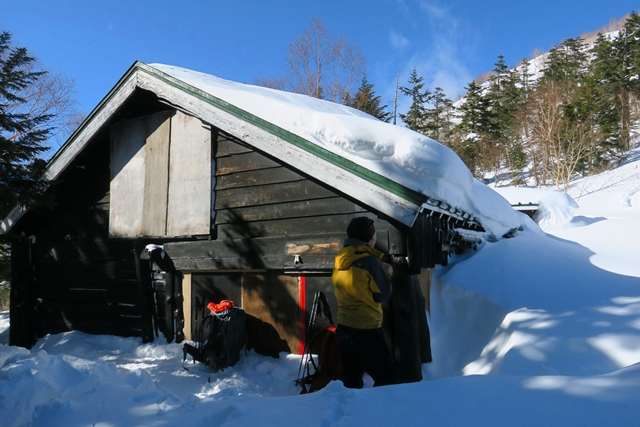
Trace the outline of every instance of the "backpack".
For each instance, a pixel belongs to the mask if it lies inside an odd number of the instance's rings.
[[[187,342],[183,346],[183,367],[187,369],[185,365],[188,353],[193,359],[194,363],[197,361],[204,364],[214,373],[236,364],[246,350],[247,337],[246,322],[246,315],[243,309],[235,307],[233,302],[229,300],[223,300],[219,304],[209,303],[210,314],[203,318],[195,334],[196,341],[192,344]]]
[[[311,349],[317,345],[318,360],[317,365],[311,355],[302,355],[307,357],[306,368],[306,375],[297,381],[298,385],[302,386],[301,394],[310,393],[324,388],[330,381],[342,379],[342,371],[338,341],[336,333],[337,325],[330,325],[325,327],[315,335],[310,344]],[[315,370],[311,374],[311,365]]]
[[[336,330],[337,326],[333,322],[330,309],[324,293],[320,292],[316,292],[307,329],[303,355],[302,355],[296,384],[302,386],[301,395],[319,390],[325,387],[330,381],[342,379],[342,371]],[[324,314],[325,318],[329,321],[330,325],[323,328],[313,336],[309,342],[308,339],[314,327],[317,315],[321,313]],[[315,349],[317,353],[317,364],[311,352]],[[313,373],[310,371],[313,366]]]

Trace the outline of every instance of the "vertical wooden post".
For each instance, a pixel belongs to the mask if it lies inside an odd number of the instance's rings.
[[[184,335],[184,339],[188,340],[192,340],[192,309],[191,311],[192,303],[192,277],[191,273],[184,273],[182,283],[182,292],[183,296],[182,307],[184,321],[183,330]]]
[[[176,343],[181,343],[184,339],[184,323],[183,300],[182,276],[181,272],[177,271],[174,274],[174,313],[175,331]]]
[[[153,329],[152,303],[150,266],[148,261],[141,261],[140,256],[143,249],[143,243],[139,241],[135,241],[133,247],[133,256],[135,267],[138,288],[141,324],[140,324],[143,343],[153,342],[154,338]]]
[[[431,362],[430,337],[425,310],[425,302],[417,275],[412,275],[408,266],[405,262],[394,263],[393,285],[394,289],[385,314],[387,323],[386,327],[390,334],[397,368],[398,379],[401,383],[416,382],[422,380],[422,373],[421,364]]]
[[[175,333],[174,320],[174,312],[175,302],[174,298],[175,280],[175,271],[164,272],[165,280],[165,289],[163,301],[164,306],[165,322],[164,329],[165,337],[168,343],[173,342]]]

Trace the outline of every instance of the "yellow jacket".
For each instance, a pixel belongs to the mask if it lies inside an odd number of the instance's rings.
[[[336,256],[332,277],[335,293],[338,303],[338,324],[360,329],[374,329],[382,326],[383,315],[381,303],[389,299],[392,291],[391,278],[386,274],[380,260],[384,254],[358,240],[346,239],[344,248]]]

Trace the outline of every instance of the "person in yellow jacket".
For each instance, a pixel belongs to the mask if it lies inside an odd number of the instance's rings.
[[[381,261],[383,253],[374,248],[377,238],[374,221],[366,217],[355,217],[347,227],[347,238],[342,249],[336,257],[332,277],[335,293],[338,303],[338,320],[337,335],[343,374],[343,384],[349,388],[363,388],[363,376],[365,372],[373,378],[375,386],[387,385],[396,383],[395,374],[395,365],[385,340],[382,328],[383,318],[382,302],[388,301],[392,292],[391,276],[393,272],[392,266]]]

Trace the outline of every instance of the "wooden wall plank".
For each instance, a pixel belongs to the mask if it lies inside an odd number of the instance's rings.
[[[197,119],[177,111],[171,122],[170,172],[167,214],[167,236],[202,235],[209,235],[211,230],[211,216],[212,132],[210,128]]]
[[[124,303],[112,303],[108,304],[102,303],[98,303],[94,301],[84,301],[74,304],[70,304],[66,301],[43,300],[38,302],[36,305],[38,312],[56,312],[65,313],[65,315],[73,314],[74,315],[81,315],[89,317],[101,316],[128,317],[135,317],[139,318],[140,314],[139,307]]]
[[[307,217],[313,217],[329,215],[335,215],[350,211],[349,210],[351,203],[342,198],[336,197],[331,198],[312,200],[298,201],[286,203],[252,206],[243,208],[227,209],[221,209],[217,210],[215,224],[251,223],[259,221],[280,220],[290,219],[294,218],[299,219]],[[308,228],[307,232],[314,232]]]
[[[422,269],[418,277],[420,288],[425,299],[425,310],[430,312],[430,295],[432,279],[434,269]]]
[[[144,191],[145,161],[146,118],[141,118],[130,120],[124,120],[112,127],[111,138],[111,175],[110,192],[111,198],[109,216],[109,235],[115,237],[134,237],[142,234],[142,226]]]
[[[145,156],[144,195],[143,205],[142,234],[146,236],[164,236],[166,232],[169,172],[169,149],[171,125],[170,119],[175,113],[171,111],[158,113],[148,117],[147,122]]]
[[[317,234],[296,235],[249,239],[239,239],[232,241],[219,240],[169,243],[164,245],[165,250],[178,270],[206,270],[210,271],[221,270],[251,270],[272,269],[281,270],[284,265],[293,264],[295,259],[295,254],[291,253],[290,246],[294,245],[298,248],[309,247],[309,250],[302,250],[302,258],[305,263],[322,264],[333,264],[336,249],[340,250],[345,234]],[[326,244],[330,245],[321,254],[318,247]]]
[[[221,134],[218,139],[218,143],[217,148],[215,154],[216,157],[223,157],[232,155],[237,154],[245,153],[254,151],[249,147],[245,145],[240,144],[228,138],[223,134]]]
[[[250,152],[246,153],[217,158],[217,167],[216,176],[231,174],[250,170],[254,170],[272,168],[281,166],[280,164],[257,152]]]
[[[44,292],[54,293],[68,290],[107,291],[115,293],[137,293],[137,281],[133,278],[128,278],[113,280],[108,279],[98,272],[94,272],[94,277],[90,280],[84,280],[69,276],[56,279],[51,279],[47,277],[39,277],[37,289],[40,295]]]
[[[292,350],[299,348],[299,331],[298,326],[299,304],[299,286],[297,277],[285,276],[273,274],[258,275],[246,274],[242,279],[243,309],[248,313],[273,326],[279,334],[287,343]]]
[[[268,169],[243,171],[217,177],[216,182],[216,190],[220,191],[228,189],[234,189],[256,185],[269,184],[296,181],[305,179],[295,171],[281,167],[277,167]]]
[[[345,231],[351,217],[348,213],[343,215],[324,216],[301,218],[292,218],[285,221],[279,220],[262,221],[258,223],[246,223],[224,224],[218,225],[218,236],[225,239],[236,239],[249,236],[256,237],[267,237],[321,233],[336,233]]]
[[[114,239],[104,240],[100,238],[90,238],[88,237],[80,241],[74,240],[40,241],[34,247],[34,256],[38,258],[53,262],[62,261],[93,261],[128,260],[132,244],[130,240],[120,239]]]
[[[184,258],[173,260],[177,269],[182,270],[205,271],[247,271],[272,269],[281,270],[284,263],[283,257],[280,253],[276,255],[268,255],[258,258],[250,258],[238,256],[218,257],[210,257]]]
[[[88,333],[99,333],[111,335],[130,336],[140,336],[140,320],[139,316],[100,315],[90,316],[83,312],[63,312],[43,312],[39,319],[40,323],[39,336],[45,334],[66,331],[76,330]]]
[[[325,188],[309,180],[301,180],[292,182],[262,185],[256,185],[240,190],[236,188],[225,190],[218,190],[216,193],[216,201],[215,206],[216,210],[229,208],[255,206],[259,205],[290,202],[331,197],[335,197],[335,192]]]
[[[118,302],[125,302],[128,304],[139,304],[139,297],[137,290],[131,282],[126,283],[126,285],[114,286],[116,281],[107,285],[100,284],[100,286],[92,287],[93,283],[83,284],[69,283],[65,288],[62,281],[45,283],[34,290],[38,298],[54,300],[85,301],[91,301]]]
[[[135,278],[135,267],[132,262],[120,261],[111,261],[63,262],[48,263],[44,262],[38,265],[36,273],[39,279],[43,281],[52,280],[63,280],[88,281],[100,278],[109,279],[120,279]]]
[[[192,303],[192,273],[183,272],[182,289],[183,297],[182,306],[184,318],[184,322],[183,331],[185,340],[192,340]]]

